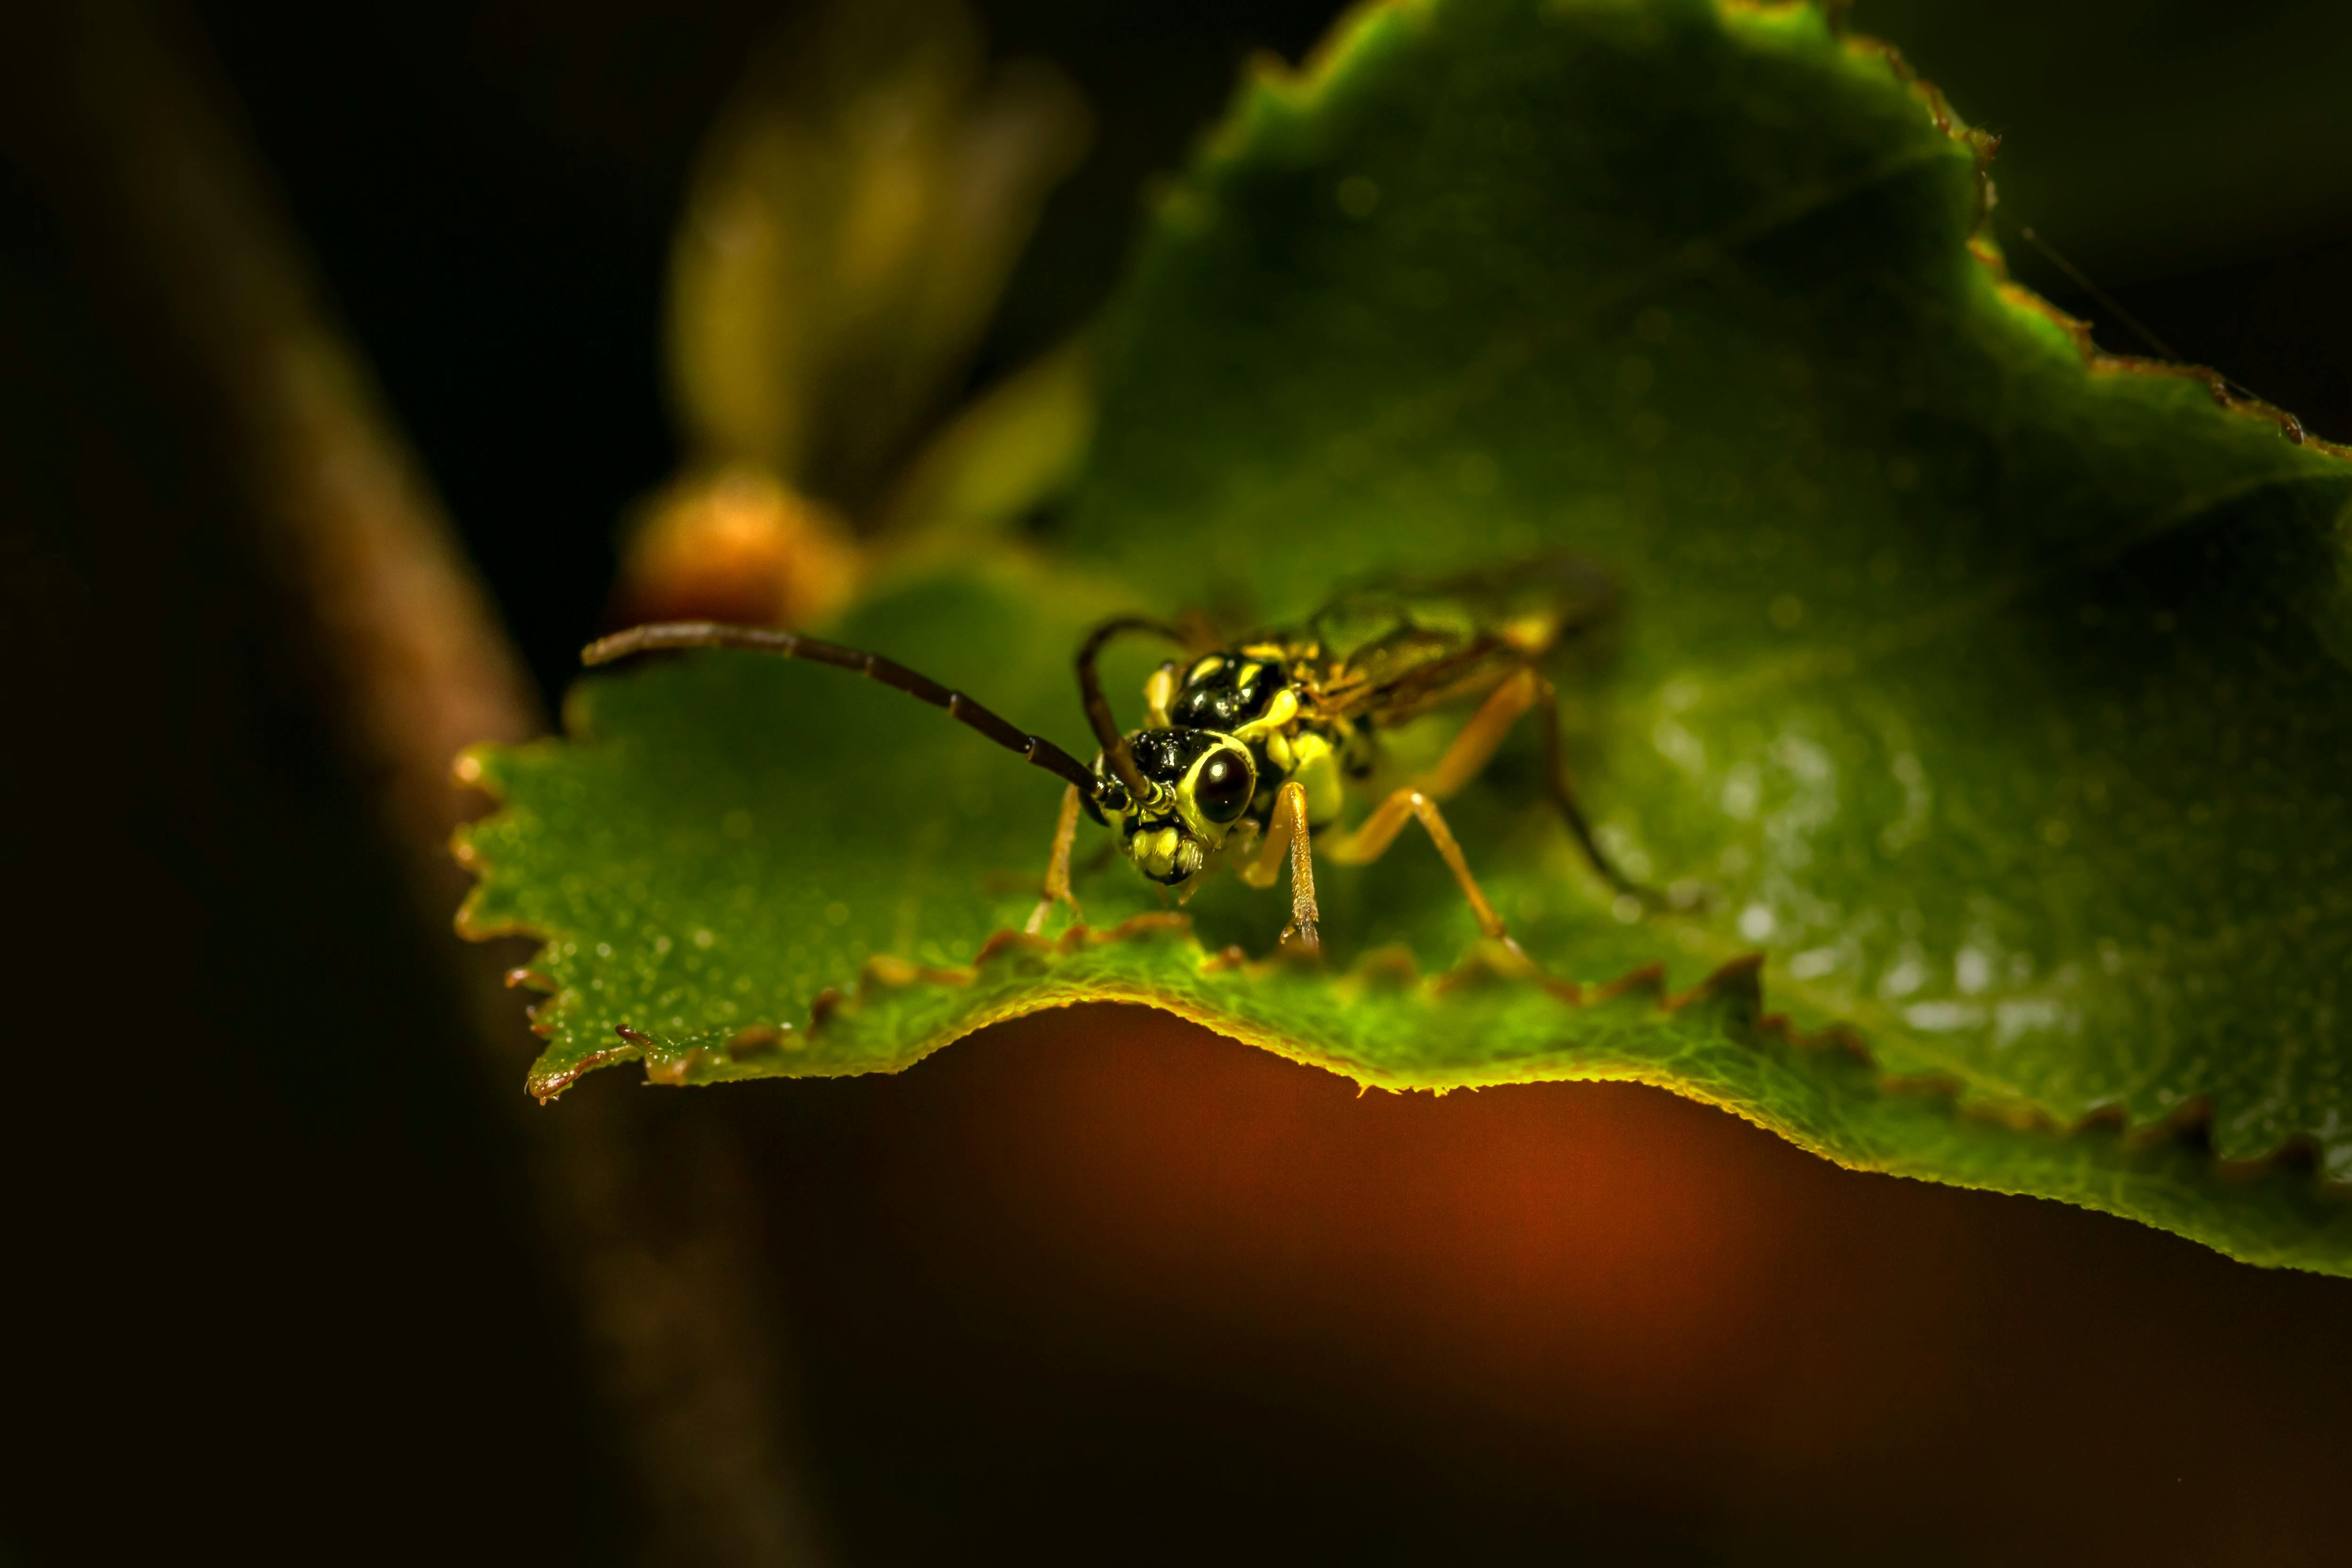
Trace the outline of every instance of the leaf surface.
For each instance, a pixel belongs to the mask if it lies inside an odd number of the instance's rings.
[[[1365,11],[1301,78],[1262,77],[1164,207],[1103,339],[1103,416],[1089,469],[1045,560],[939,561],[880,589],[834,635],[888,653],[1068,746],[1081,736],[1067,658],[1089,620],[1121,608],[1295,616],[1352,577],[1444,570],[1569,548],[1606,568],[1626,598],[1609,652],[1564,690],[1580,789],[1617,857],[1645,880],[1704,892],[1696,912],[1627,918],[1542,806],[1535,748],[1520,737],[1447,812],[1487,889],[1551,983],[1494,973],[1438,857],[1412,833],[1376,866],[1318,873],[1330,957],[1320,971],[1267,959],[1282,904],[1223,880],[1177,917],[1120,865],[1081,874],[1087,929],[1022,939],[1055,813],[1054,782],[906,698],[825,670],[713,655],[584,684],[569,739],[470,759],[508,804],[464,846],[483,878],[466,925],[542,935],[540,1092],[636,1055],[664,1082],[892,1070],[993,1019],[1085,998],[1141,1000],[1374,1084],[1445,1088],[1570,1076],[1639,1078],[1723,1104],[1843,1163],[2087,1204],[2193,1235],[2243,1259],[2352,1272],[2352,1206],[2273,1152],[2307,1144],[2330,1178],[2352,1177],[2339,992],[2352,927],[2345,875],[2352,708],[2346,525],[2352,466],[2260,412],[2221,407],[2201,380],[2105,359],[2004,279],[1977,229],[1986,197],[1972,141],[1874,47],[1837,38],[1809,7],[1445,0]],[[1113,672],[1133,692],[1141,650]]]

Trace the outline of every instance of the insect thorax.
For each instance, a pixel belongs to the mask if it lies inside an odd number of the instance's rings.
[[[1281,784],[1295,779],[1307,790],[1310,821],[1326,822],[1339,814],[1344,778],[1362,774],[1370,766],[1370,737],[1361,727],[1323,718],[1313,697],[1311,651],[1268,643],[1204,655],[1186,666],[1169,666],[1156,676],[1146,693],[1155,723],[1213,730],[1234,737],[1249,747],[1257,769],[1257,791],[1248,813],[1263,825],[1271,815]]]

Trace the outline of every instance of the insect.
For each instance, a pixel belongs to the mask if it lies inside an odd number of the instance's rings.
[[[1608,576],[1575,558],[1550,557],[1440,582],[1364,587],[1340,594],[1299,626],[1223,641],[1197,617],[1182,627],[1136,616],[1108,621],[1086,638],[1075,660],[1083,707],[1101,748],[1090,767],[963,695],[884,657],[778,630],[695,622],[643,625],[601,639],[583,652],[591,666],[657,650],[713,647],[759,651],[853,671],[929,703],[1066,782],[1040,902],[1027,926],[1038,932],[1056,902],[1076,908],[1070,867],[1080,814],[1113,830],[1118,850],[1143,876],[1184,898],[1222,867],[1253,887],[1272,887],[1288,864],[1292,913],[1280,942],[1312,954],[1321,945],[1313,862],[1367,863],[1384,854],[1408,823],[1419,821],[1450,870],[1486,937],[1518,951],[1472,871],[1438,804],[1481,772],[1515,723],[1532,710],[1542,723],[1548,796],[1588,861],[1621,894],[1642,895],[1603,853],[1578,804],[1562,754],[1556,692],[1544,668],[1570,643],[1612,617],[1618,598]],[[1145,682],[1143,727],[1122,733],[1100,685],[1098,658],[1111,640],[1129,635],[1156,636],[1180,650]],[[1382,786],[1386,733],[1442,708],[1472,708],[1438,762],[1417,777]],[[1339,827],[1349,795],[1371,790],[1379,799],[1353,827]]]

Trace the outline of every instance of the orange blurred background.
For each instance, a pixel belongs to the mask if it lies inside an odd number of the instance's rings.
[[[1370,1092],[1143,1010],[1095,1007],[1034,1016],[953,1047],[900,1077],[753,1086],[740,1098],[775,1204],[767,1224],[793,1269],[807,1414],[903,1561],[935,1561],[986,1542],[985,1554],[1319,1561],[1545,1560],[1912,1563],[2326,1562],[2352,1522],[2352,1437],[2339,1418],[2352,1375],[2345,1282],[2245,1268],[2180,1239],[2062,1206],[1838,1170],[1727,1114],[1634,1084],[1528,1085],[1439,1096]]]

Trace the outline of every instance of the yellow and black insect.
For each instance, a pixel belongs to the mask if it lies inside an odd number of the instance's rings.
[[[1363,864],[1382,855],[1409,821],[1421,822],[1459,884],[1486,937],[1510,945],[1506,925],[1481,891],[1437,804],[1479,774],[1516,721],[1533,709],[1543,724],[1548,795],[1593,867],[1623,894],[1636,892],[1603,855],[1578,806],[1563,758],[1556,694],[1545,670],[1570,644],[1610,619],[1617,599],[1609,578],[1585,562],[1558,556],[1432,584],[1362,588],[1339,596],[1300,627],[1223,641],[1198,621],[1184,628],[1131,616],[1100,625],[1076,657],[1082,703],[1101,747],[1091,767],[964,696],[884,657],[776,630],[693,622],[642,625],[597,641],[582,656],[592,666],[645,652],[700,647],[748,649],[850,669],[929,703],[1067,782],[1040,903],[1028,925],[1038,931],[1056,901],[1077,906],[1069,884],[1073,844],[1081,810],[1114,831],[1118,848],[1145,877],[1188,897],[1202,878],[1229,864],[1249,886],[1271,887],[1288,862],[1293,911],[1282,940],[1311,952],[1319,946],[1313,859]],[[1145,726],[1122,735],[1098,682],[1097,656],[1111,639],[1136,632],[1162,638],[1182,650],[1145,682]],[[1384,780],[1382,733],[1447,706],[1476,705],[1435,766],[1412,779]],[[1337,829],[1349,795],[1371,789],[1379,800],[1354,826]]]

